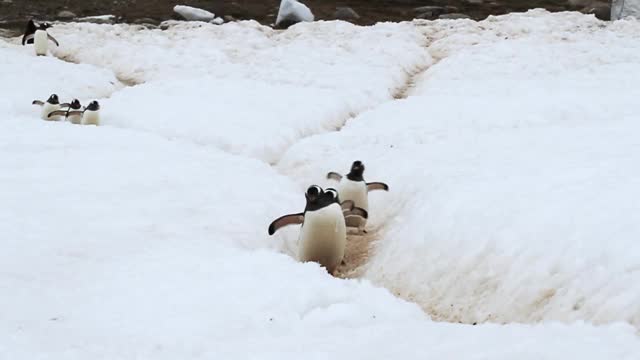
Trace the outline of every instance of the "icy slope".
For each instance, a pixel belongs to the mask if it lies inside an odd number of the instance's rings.
[[[391,97],[406,80],[408,72],[431,61],[421,44],[422,37],[411,24],[385,24],[364,28],[345,23],[327,23],[301,24],[285,32],[278,32],[253,22],[242,22],[222,25],[176,23],[166,31],[142,29],[136,26],[118,25],[72,24],[56,26],[57,35],[63,45],[56,52],[56,56],[110,68],[122,79],[147,83],[122,92],[105,105],[105,123],[122,127],[143,129],[171,137],[178,137],[204,144],[210,144],[235,154],[248,155],[274,164],[289,146],[302,137],[338,129],[351,116]]]
[[[380,233],[366,277],[417,303],[436,319],[466,322],[536,322],[545,320],[609,322],[626,321],[640,328],[640,252],[635,243],[640,234],[639,176],[635,169],[640,161],[636,102],[640,93],[633,82],[640,74],[640,43],[636,35],[640,24],[618,23],[606,25],[583,15],[535,13],[505,16],[474,24],[473,46],[461,47],[461,36],[474,22],[428,24],[431,29],[440,27],[435,51],[449,55],[422,75],[411,98],[382,106],[353,119],[341,132],[306,139],[290,149],[280,164],[283,171],[302,182],[321,178],[328,170],[346,171],[351,161],[361,158],[368,166],[365,179],[389,183],[392,193],[372,193],[371,230]]]

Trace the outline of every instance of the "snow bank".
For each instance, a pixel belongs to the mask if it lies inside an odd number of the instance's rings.
[[[118,94],[113,101],[124,106],[105,106],[105,123],[151,131],[170,137],[179,137],[200,143],[213,145],[235,154],[249,155],[271,163],[277,162],[284,151],[300,138],[337,129],[351,116],[376,104],[390,99],[406,79],[407,73],[431,60],[420,45],[422,37],[411,24],[386,24],[365,28],[339,22],[302,24],[281,34],[252,22],[240,22],[217,26],[206,24],[178,24],[165,31],[141,29],[135,26],[103,26],[87,24],[72,24],[57,26],[59,40],[69,45],[60,49],[57,55],[110,68],[121,78],[144,84]],[[88,43],[101,43],[100,47],[85,48]]]
[[[191,21],[200,21],[207,22],[211,21],[215,18],[215,14],[212,13],[206,10],[188,6],[182,5],[176,5],[173,9],[175,13],[176,13],[182,17],[186,20]]]
[[[314,21],[314,16],[309,8],[305,5],[295,0],[282,0],[279,9],[276,20],[276,26],[283,26],[287,27],[293,24],[301,22],[310,22]]]
[[[346,171],[352,160],[361,159],[367,164],[366,180],[387,181],[391,193],[371,193],[371,230],[380,234],[366,277],[415,302],[436,319],[458,322],[523,322],[588,320],[595,323],[628,322],[640,328],[640,272],[640,253],[634,245],[640,234],[639,186],[636,166],[640,161],[640,145],[637,140],[637,100],[640,95],[634,82],[640,61],[639,23],[607,24],[582,15],[537,12],[499,17],[472,24],[417,23],[436,39],[428,50],[448,56],[421,76],[411,98],[374,109],[350,121],[341,132],[309,138],[291,147],[280,163],[281,170],[302,183],[321,178],[328,170]]]

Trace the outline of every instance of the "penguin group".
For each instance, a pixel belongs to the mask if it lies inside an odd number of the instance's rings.
[[[37,56],[46,56],[48,52],[48,45],[49,39],[59,47],[59,42],[51,35],[48,33],[48,29],[52,27],[49,23],[46,22],[36,25],[32,18],[27,24],[22,40],[22,45],[24,46],[27,44],[33,44],[35,52]]]
[[[32,102],[33,105],[37,105],[41,107],[41,119],[49,121],[58,121],[63,120],[68,121],[74,124],[91,125],[100,125],[100,116],[99,112],[100,108],[98,101],[93,101],[89,103],[89,105],[83,108],[79,100],[74,98],[70,103],[60,103],[59,98],[57,94],[52,94],[46,101],[36,100]]]
[[[363,177],[365,167],[362,161],[354,161],[349,172],[346,176],[333,172],[327,173],[327,179],[338,181],[337,189],[331,188],[323,189],[317,185],[311,185],[305,192],[306,204],[303,212],[285,215],[273,221],[268,228],[269,235],[273,235],[278,229],[290,225],[302,224],[299,235],[298,260],[302,262],[314,261],[318,263],[333,275],[343,260],[347,241],[347,228],[354,228],[360,233],[366,233],[365,227],[368,217],[368,192],[375,190],[390,190],[387,184],[379,182],[366,183]]]

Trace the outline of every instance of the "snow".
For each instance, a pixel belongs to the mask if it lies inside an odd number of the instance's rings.
[[[306,5],[295,0],[282,0],[279,8],[276,20],[276,25],[280,25],[286,22],[294,23],[305,22],[314,22],[314,16],[310,9]]]
[[[364,179],[389,183],[392,193],[371,193],[370,223],[381,234],[365,277],[418,304],[435,319],[456,322],[523,322],[587,320],[598,324],[624,321],[640,327],[640,287],[631,284],[640,284],[640,254],[634,245],[640,233],[639,183],[633,169],[640,160],[640,144],[637,140],[637,89],[634,76],[640,62],[640,42],[634,34],[640,29],[640,24],[609,24],[575,14],[530,13],[489,19],[485,22],[449,26],[441,31],[457,35],[437,34],[429,49],[448,56],[422,74],[408,99],[382,105],[351,120],[341,132],[309,138],[294,145],[279,164],[282,171],[296,180],[318,179],[329,170],[345,171],[353,159],[363,160],[368,169]],[[433,36],[438,23],[424,23],[424,32]],[[470,27],[479,28],[471,39],[463,37]],[[460,49],[460,38],[475,44]]]
[[[202,21],[206,22],[214,20],[215,16],[216,15],[206,10],[188,6],[182,5],[175,5],[173,11],[189,21]]]
[[[636,19],[640,17],[640,1],[636,0],[612,0],[611,5],[611,20],[618,20],[632,17]]]
[[[640,351],[638,306],[640,254],[633,240],[638,238],[638,150],[634,78],[640,56],[639,24],[628,20],[607,24],[579,14],[535,12],[497,17],[483,21],[435,21],[358,27],[340,22],[306,23],[279,33],[250,21],[220,25],[175,23],[165,32],[126,25],[62,24],[54,28],[62,47],[53,51],[60,58],[35,56],[31,48],[0,39],[0,139],[0,246],[0,359],[143,359],[350,358],[464,359],[635,360]],[[367,180],[388,182],[392,191],[371,193],[369,231],[376,237],[364,280],[334,279],[315,264],[295,261],[297,226],[267,236],[267,225],[276,217],[303,209],[305,188],[331,170],[345,172],[355,158],[365,161]],[[56,91],[62,99],[100,100],[104,124],[98,127],[41,121],[32,100],[45,98]],[[410,75],[431,65],[408,90],[403,88]],[[409,99],[392,100],[407,92]]]

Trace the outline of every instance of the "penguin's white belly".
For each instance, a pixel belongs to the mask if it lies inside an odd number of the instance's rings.
[[[45,102],[45,103],[42,107],[41,118],[44,120],[56,121],[60,120],[60,116],[52,116],[50,117],[48,116],[51,112],[56,111],[60,109],[60,105],[58,104],[51,104],[47,102]]]
[[[34,47],[36,54],[36,55],[41,56],[47,55],[48,45],[48,35],[46,31],[42,30],[37,30],[34,35]]]
[[[344,177],[340,182],[337,189],[339,195],[340,201],[350,200],[354,202],[354,206],[361,208],[368,211],[368,195],[366,183],[363,181],[352,181]]]
[[[368,193],[365,181],[352,181],[345,177],[340,182],[338,186],[338,192],[340,201],[350,200],[354,202],[354,206],[368,211]],[[347,219],[349,227],[358,227],[356,228],[364,229],[367,219],[357,216],[351,216]]]
[[[82,119],[82,123],[85,125],[99,125],[100,120],[99,113],[98,111],[94,111],[86,110],[83,115]]]
[[[67,117],[68,121],[69,121],[74,124],[81,124],[82,122],[82,115],[70,115]]]
[[[304,262],[309,261],[317,262],[323,266],[332,274],[341,263],[344,256],[346,242],[346,227],[341,208],[338,204],[333,204],[324,208],[314,211],[306,211],[305,216],[304,223],[301,229],[300,237],[299,260]]]

